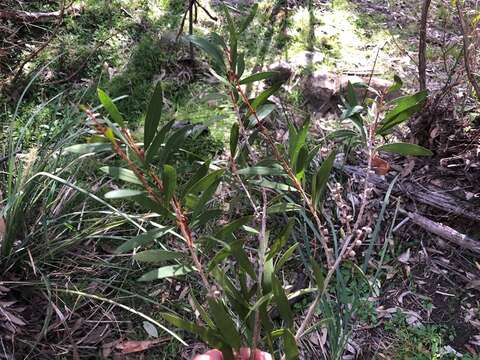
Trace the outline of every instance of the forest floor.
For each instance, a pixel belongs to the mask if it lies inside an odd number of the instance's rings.
[[[478,241],[480,237],[480,111],[458,69],[460,36],[449,3],[437,2],[433,8],[428,33],[428,86],[433,94],[444,94],[417,119],[424,120],[419,128],[414,121],[398,136],[421,143],[436,153],[432,158],[388,157],[393,173],[379,180],[388,185],[394,174],[400,174],[400,190],[395,193],[387,210],[388,227],[381,243],[375,245],[375,253],[383,255],[375,282],[366,287],[359,281],[354,291],[369,293],[356,317],[344,359],[456,359],[480,359],[480,263],[478,255],[425,230],[399,212],[400,207],[450,227]],[[22,143],[21,155],[28,158],[58,130],[69,124],[64,131],[75,141],[87,135],[79,105],[97,106],[96,87],[101,87],[113,97],[121,97],[117,103],[125,118],[141,132],[145,108],[156,81],[163,81],[167,117],[207,125],[210,133],[190,144],[187,150],[197,156],[222,156],[235,115],[219,85],[207,72],[207,60],[197,53],[195,67],[189,59],[188,44],[175,42],[184,9],[179,1],[86,1],[74,1],[79,13],[67,13],[61,23],[43,22],[31,24],[0,20],[0,28],[6,28],[0,38],[0,106],[0,158],[9,153],[8,136]],[[185,333],[187,348],[157,330],[137,313],[155,318],[165,308],[189,312],[188,282],[178,279],[146,284],[135,281],[145,269],[129,257],[115,255],[113,250],[132,230],[101,204],[59,185],[61,196],[43,204],[48,211],[33,212],[25,230],[34,241],[28,256],[9,266],[0,278],[0,309],[9,315],[0,316],[0,358],[70,359],[91,358],[138,359],[189,359],[205,346]],[[324,112],[315,107],[302,87],[304,79],[315,73],[358,75],[392,80],[394,74],[404,79],[407,93],[418,89],[417,74],[419,1],[356,0],[352,1],[303,1],[266,1],[261,1],[259,13],[242,40],[247,68],[259,71],[280,63],[291,65],[294,73],[280,99],[295,119],[313,118],[312,129],[321,137],[340,127],[337,111]],[[97,171],[93,160],[86,159],[79,165],[73,161],[66,166],[63,178],[99,197],[113,185]],[[306,359],[322,358],[318,349],[325,345],[326,329],[312,332],[303,343]],[[422,202],[420,192],[452,196],[460,211]],[[200,10],[195,32],[223,31],[223,26]],[[49,12],[58,10],[51,1],[32,1],[21,10]],[[0,163],[0,191],[7,188],[8,177],[6,165]],[[16,74],[16,68],[42,43],[47,45]],[[126,346],[146,340],[145,351],[128,354]],[[307,298],[294,305],[296,313],[305,313],[309,303]],[[382,200],[386,187],[378,186],[377,193]],[[208,8],[220,14],[213,0]],[[292,284],[298,270],[292,265]],[[127,211],[128,205],[117,203],[118,208]],[[241,9],[242,1],[230,1]],[[352,187],[360,181],[352,175]],[[0,11],[9,7],[0,3]]]

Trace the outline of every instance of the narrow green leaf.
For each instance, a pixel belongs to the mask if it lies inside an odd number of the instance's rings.
[[[278,167],[253,166],[255,167],[249,167],[241,169],[236,172],[240,175],[251,176],[266,176],[285,175],[283,168],[279,167]]]
[[[222,342],[221,341],[215,332],[204,327],[198,325],[191,321],[187,321],[175,315],[167,313],[160,313],[160,316],[175,327],[185,330],[200,337],[204,341],[214,348],[218,348],[222,346]]]
[[[166,164],[163,168],[162,176],[162,180],[164,187],[164,195],[165,203],[169,203],[175,192],[175,191],[177,184],[177,176],[175,168],[171,166]]]
[[[233,233],[252,220],[252,216],[244,216],[233,221],[228,224],[223,226],[220,230],[216,232],[215,237],[218,239],[224,240],[228,240],[229,241],[233,239]]]
[[[293,328],[293,314],[288,300],[281,283],[274,273],[272,276],[272,288],[274,300],[277,305],[280,314],[282,318],[285,322],[288,328]]]
[[[118,109],[111,99],[102,89],[98,88],[97,92],[99,99],[103,106],[107,111],[114,122],[123,128],[125,126],[123,118]]]
[[[241,344],[241,336],[237,330],[235,324],[232,319],[231,315],[227,311],[223,303],[218,300],[211,298],[208,300],[210,312],[214,322],[219,330],[222,337],[228,345],[234,349],[239,349]]]
[[[354,137],[358,136],[357,132],[347,129],[339,129],[328,134],[327,137],[329,139],[334,139],[341,140],[341,141],[350,139]]]
[[[195,296],[193,290],[190,293],[193,304],[194,309],[198,312],[201,318],[210,328],[214,329],[215,325],[210,317],[206,311]]]
[[[311,260],[310,261],[318,290],[318,291],[322,291],[323,290],[324,282],[324,276],[321,269],[320,265],[316,262],[314,258],[313,257],[309,259]]]
[[[239,34],[243,33],[247,28],[253,20],[255,18],[258,8],[258,3],[255,3],[252,7],[249,14],[248,15],[242,22],[239,28]]]
[[[252,114],[250,115],[248,119],[245,123],[245,127],[250,128],[252,128],[257,125],[257,117],[260,122],[268,116],[276,109],[276,105],[272,103],[267,103],[260,105],[256,110],[256,117]]]
[[[289,151],[290,162],[292,167],[296,168],[296,164],[298,156],[300,150],[305,144],[306,139],[308,132],[309,124],[307,121],[297,132],[293,125],[294,124],[289,124],[289,147],[288,151]]]
[[[88,143],[86,144],[76,144],[65,148],[64,150],[67,152],[78,154],[80,155],[90,153],[96,153],[108,151],[112,151],[112,145],[109,143]]]
[[[414,114],[421,109],[426,100],[428,96],[428,91],[421,91],[414,94],[395,99],[390,103],[395,104],[395,107],[385,115],[385,117],[377,131],[378,134],[385,134],[393,127],[398,125],[407,120]]]
[[[358,100],[353,85],[350,81],[348,81],[347,88],[347,94],[346,99],[351,108],[353,108],[357,106],[358,104]]]
[[[251,75],[245,78],[240,80],[239,83],[240,85],[244,85],[259,81],[268,79],[279,75],[279,71],[269,71],[265,72],[262,72]]]
[[[260,188],[264,187],[267,188],[275,190],[281,192],[285,191],[296,192],[297,190],[292,186],[286,184],[275,182],[270,181],[265,179],[260,179],[262,180],[249,180],[248,183],[254,185],[258,186]]]
[[[207,53],[213,60],[216,66],[220,70],[225,71],[226,68],[222,51],[214,44],[207,39],[199,36],[193,35],[188,35],[187,39]]]
[[[403,81],[402,80],[399,76],[395,74],[394,77],[394,84],[388,88],[387,93],[392,93],[400,90],[403,85]]]
[[[153,94],[149,104],[145,120],[144,133],[144,147],[146,151],[156,135],[162,112],[163,106],[163,100],[162,87],[159,81],[156,86]]]
[[[333,167],[336,154],[335,150],[333,150],[324,161],[314,177],[312,185],[312,201],[314,206],[317,207],[321,201],[323,197],[331,171]]]
[[[279,271],[288,260],[290,260],[291,257],[299,246],[299,243],[296,243],[293,245],[285,251],[285,252],[280,258],[275,265],[275,272]]]
[[[170,136],[166,142],[164,150],[160,154],[158,161],[160,166],[164,164],[170,160],[170,155],[175,153],[184,143],[187,137],[188,132],[192,126],[185,126],[175,132]]]
[[[251,105],[254,110],[258,109],[260,105],[264,104],[268,99],[269,97],[278,91],[281,87],[281,83],[276,83],[259,94],[251,104]]]
[[[126,189],[118,189],[120,190],[115,190],[107,192],[104,196],[107,199],[118,199],[129,198],[144,194],[144,192],[140,190]]]
[[[193,268],[187,265],[171,265],[162,267],[151,271],[141,276],[138,280],[139,281],[143,282],[163,279],[166,278],[182,276],[188,273],[193,271]]]
[[[249,274],[252,279],[256,279],[257,277],[254,269],[253,266],[249,260],[247,255],[245,251],[242,246],[242,241],[237,241],[231,244],[231,252],[234,257],[237,261],[239,265],[243,270]]]
[[[142,184],[133,171],[128,169],[117,167],[116,167],[105,166],[100,168],[100,172],[101,171],[107,174],[116,179],[131,183],[140,185]]]
[[[262,293],[265,295],[271,292],[272,290],[272,275],[274,274],[275,270],[273,262],[273,259],[269,259],[265,261],[264,265],[264,269],[262,281]]]
[[[284,343],[285,353],[286,360],[297,360],[299,357],[300,353],[294,336],[290,329],[285,329],[285,331],[283,334],[283,339]]]
[[[175,218],[170,211],[161,204],[158,203],[147,196],[147,194],[142,194],[132,198],[132,201],[133,200],[146,210],[156,213],[165,217],[172,220],[175,220]]]
[[[214,171],[198,180],[197,182],[193,184],[189,187],[188,192],[193,194],[197,194],[205,190],[209,187],[215,182],[219,179],[221,178],[225,171],[225,169],[221,169]],[[204,171],[205,169],[201,170]]]
[[[414,156],[432,156],[433,152],[419,145],[406,143],[400,143],[396,143],[386,144],[381,146],[377,148],[378,151],[382,151],[399,154],[407,156],[409,155]]]
[[[164,227],[162,228],[157,228],[146,232],[132,238],[121,245],[115,250],[115,254],[120,254],[125,252],[130,251],[138,247],[147,245],[154,242],[157,239],[163,236],[173,229],[170,227]]]
[[[287,224],[282,230],[275,241],[274,242],[270,250],[267,254],[266,260],[267,258],[267,260],[271,259],[277,255],[286,244],[289,238],[295,224],[295,218],[290,218]]]
[[[237,65],[236,72],[237,78],[241,78],[245,70],[245,55],[243,52],[239,52],[237,61]]]
[[[174,123],[174,120],[171,120],[162,127],[156,134],[148,148],[146,152],[146,156],[145,156],[147,164],[148,163],[150,163],[156,155],[158,155],[162,144],[164,143],[166,135],[167,135],[171,128]]]
[[[192,220],[195,221],[200,218],[200,216],[204,213],[205,209],[205,205],[208,201],[212,200],[212,198],[215,193],[217,188],[221,181],[221,178],[216,178],[212,184],[204,191],[196,203],[195,207],[193,209]]]
[[[299,211],[303,209],[303,207],[297,204],[291,203],[284,203],[280,202],[272,205],[267,208],[267,214],[271,215],[277,213],[295,212]]]
[[[235,122],[232,126],[231,128],[230,135],[230,153],[233,159],[234,156],[235,158],[236,150],[238,145],[239,135],[239,128],[238,123]]]
[[[227,6],[223,5],[222,8],[224,12],[227,23],[230,36],[229,46],[230,48],[230,55],[231,67],[232,69],[236,69],[237,61],[237,41],[236,26],[233,20],[227,7]]]
[[[179,259],[184,257],[184,254],[177,252],[170,251],[164,250],[147,250],[135,254],[134,257],[135,260],[140,262],[155,263],[159,263],[164,262],[170,260]]]

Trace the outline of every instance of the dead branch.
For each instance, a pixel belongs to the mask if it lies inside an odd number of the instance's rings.
[[[58,33],[63,23],[63,19],[64,13],[66,9],[65,4],[65,0],[63,0],[61,4],[60,13],[56,26],[49,38],[36,50],[29,55],[20,65],[17,70],[11,82],[13,85],[20,76],[26,64],[33,60],[36,56],[48,46]]]
[[[79,15],[82,10],[82,6],[70,6],[72,7],[66,8],[64,12],[61,10],[49,12],[36,12],[20,11],[22,10],[15,11],[0,9],[0,19],[13,21],[18,22],[26,22],[30,23],[35,22],[47,22],[54,21],[66,14],[71,15]]]
[[[397,182],[393,190],[393,194],[398,195],[405,195],[415,202],[419,202],[423,204],[440,210],[444,212],[480,222],[480,214],[478,208],[466,201],[447,193],[443,189],[430,185],[422,185],[409,181]],[[382,177],[374,174],[370,174],[369,181],[378,188],[384,190],[388,188],[389,182]],[[355,166],[346,165],[340,168],[350,175],[365,177],[365,169]]]
[[[423,216],[416,213],[410,213],[410,212],[406,214],[411,221],[425,230],[457,245],[461,247],[472,251],[480,254],[480,242],[473,239],[466,235],[461,233],[454,229],[446,225],[431,220]]]
[[[431,2],[431,0],[424,0],[422,8],[421,18],[420,22],[419,41],[419,55],[418,53],[419,58],[418,69],[419,74],[420,90],[426,90],[426,48],[427,26],[428,14]]]
[[[465,65],[465,69],[469,80],[475,91],[477,98],[480,98],[480,86],[477,81],[473,72],[470,65],[470,41],[469,37],[471,32],[468,25],[465,20],[463,14],[463,10],[461,6],[461,2],[456,0],[456,6],[458,14],[460,21],[460,26],[463,38],[463,53]]]

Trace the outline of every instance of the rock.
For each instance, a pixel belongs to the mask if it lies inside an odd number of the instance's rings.
[[[324,71],[317,71],[306,77],[302,82],[302,92],[308,104],[312,107],[315,112],[325,113],[331,110],[335,110],[340,101],[340,97],[347,95],[348,82],[370,84],[370,87],[376,91],[354,87],[358,99],[363,99],[367,90],[366,96],[373,99],[377,96],[376,92],[381,93],[386,91],[394,82],[375,77],[374,78],[344,75],[339,75]]]

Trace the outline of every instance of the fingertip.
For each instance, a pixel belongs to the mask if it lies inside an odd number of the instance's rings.
[[[223,356],[221,352],[220,351],[215,349],[216,350],[211,350],[203,354],[195,356],[193,360],[223,360]]]

